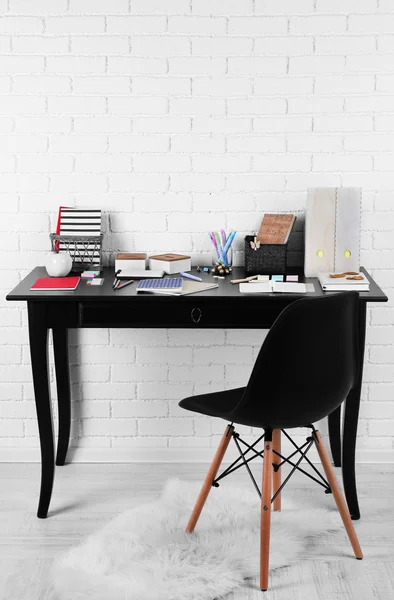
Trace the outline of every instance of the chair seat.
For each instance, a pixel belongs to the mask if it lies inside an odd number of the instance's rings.
[[[210,416],[218,417],[226,419],[238,404],[242,397],[246,388],[243,387],[234,389],[188,397],[179,402],[179,406],[187,410]]]

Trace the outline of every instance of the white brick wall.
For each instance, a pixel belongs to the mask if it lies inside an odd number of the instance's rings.
[[[118,250],[178,251],[192,253],[194,262],[202,263],[211,255],[206,230],[223,227],[241,231],[235,246],[235,261],[242,262],[242,236],[256,229],[264,211],[298,211],[302,215],[308,186],[355,185],[363,186],[362,261],[390,297],[389,303],[369,309],[365,376],[359,433],[359,459],[394,460],[394,309],[391,293],[394,286],[394,182],[392,171],[394,152],[394,2],[387,0],[147,0],[0,0],[0,399],[0,460],[39,455],[30,369],[25,307],[5,303],[5,294],[35,265],[42,264],[59,205],[101,207],[105,212],[105,260],[109,262]],[[73,445],[79,448],[77,458],[182,458],[185,454],[205,457],[220,435],[222,424],[183,412],[176,405],[181,397],[243,384],[247,379],[265,332],[229,331],[136,330],[89,330],[71,333]],[[302,261],[301,218],[289,258],[294,263]],[[51,388],[56,396],[51,363]]]

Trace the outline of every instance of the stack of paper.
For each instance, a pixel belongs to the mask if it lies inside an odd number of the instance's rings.
[[[348,273],[319,273],[318,278],[321,286],[324,291],[349,291],[353,290],[360,291],[369,291],[369,281],[363,273],[358,273],[354,274]]]

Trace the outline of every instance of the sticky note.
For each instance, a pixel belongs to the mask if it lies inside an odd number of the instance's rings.
[[[286,281],[289,282],[298,282],[298,275],[287,275],[286,277]]]
[[[284,278],[283,279],[283,275],[272,275],[271,278],[272,281],[277,281],[282,282]]]
[[[269,275],[258,275],[257,280],[258,282],[262,282],[270,280],[269,279]]]

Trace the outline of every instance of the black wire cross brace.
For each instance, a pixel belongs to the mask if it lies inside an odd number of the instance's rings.
[[[271,499],[271,504],[281,492],[296,470],[298,470],[324,488],[326,494],[332,493],[329,483],[321,474],[309,459],[307,455],[313,444],[313,438],[308,436],[305,443],[299,447],[292,439],[285,430],[281,430],[290,441],[296,449],[293,453],[286,457],[275,450],[272,452],[282,460],[279,464],[273,463],[272,466],[276,473],[284,463],[289,463],[293,468]],[[219,487],[219,481],[223,479],[243,466],[245,467],[261,500],[261,491],[250,468],[249,463],[258,457],[264,458],[264,450],[258,451],[255,447],[259,442],[265,438],[264,434],[261,436],[251,445],[244,441],[237,432],[233,431],[232,436],[239,452],[240,456],[229,466],[212,482],[212,486]],[[303,469],[299,465],[304,459],[320,478],[320,480],[315,477]],[[290,459],[299,453],[301,455],[295,464]],[[245,445],[247,449],[244,453],[240,444]],[[246,459],[246,457],[250,452],[255,453]]]

